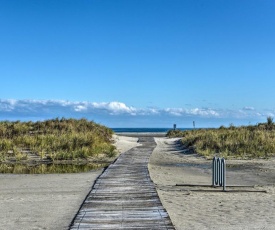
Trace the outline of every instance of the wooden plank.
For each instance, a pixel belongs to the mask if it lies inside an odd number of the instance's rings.
[[[142,145],[134,148],[120,155],[118,159],[105,170],[95,183],[91,191],[85,200],[71,225],[70,229],[74,230],[79,229],[107,229],[136,229],[175,230],[168,214],[161,204],[153,182],[151,180],[148,169],[148,160],[155,146],[154,138],[150,137],[140,137],[139,141]]]

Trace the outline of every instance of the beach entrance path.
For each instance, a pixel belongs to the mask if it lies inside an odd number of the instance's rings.
[[[131,149],[120,155],[118,159],[106,169],[102,175],[97,179],[91,191],[84,202],[74,220],[70,228],[71,230],[80,229],[141,229],[170,230],[175,229],[166,211],[163,207],[160,201],[154,185],[149,175],[148,166],[148,161],[151,154],[156,145],[153,137],[140,137],[139,141],[142,145]]]

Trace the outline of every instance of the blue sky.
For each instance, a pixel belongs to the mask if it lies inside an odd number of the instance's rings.
[[[152,0],[27,0],[0,0],[0,76],[1,80],[0,101],[0,120],[40,120],[58,117],[84,117],[110,127],[171,127],[175,123],[180,127],[192,127],[195,120],[198,127],[217,127],[230,124],[245,125],[266,121],[267,116],[275,116],[274,92],[275,80],[275,1],[268,0]]]

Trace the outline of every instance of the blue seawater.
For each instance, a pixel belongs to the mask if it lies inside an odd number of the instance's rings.
[[[116,133],[128,133],[126,132],[133,133],[165,133],[172,129],[173,128],[112,128],[112,130]],[[191,128],[176,128],[179,130],[191,130]]]

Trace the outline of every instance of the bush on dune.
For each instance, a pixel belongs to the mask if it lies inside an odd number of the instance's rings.
[[[254,126],[250,126],[234,127],[232,124],[228,129],[222,126],[218,129],[201,129],[186,131],[168,132],[167,135],[169,137],[182,137],[181,142],[186,147],[195,147],[197,153],[208,158],[214,157],[212,156],[217,155],[227,158],[263,158],[275,156],[275,126],[270,118],[268,118],[267,123],[262,123],[258,125]]]
[[[113,130],[85,119],[75,120],[77,119],[66,119],[64,118],[60,119],[56,118],[56,119],[34,122],[22,122],[18,121],[14,122],[4,121],[0,122],[0,156],[2,160],[10,156],[16,157],[18,154],[22,154],[22,150],[26,150],[30,152],[38,154],[42,158],[47,158],[53,160],[62,160],[85,159],[103,154],[107,156],[114,156],[115,147],[112,144],[112,138]]]

